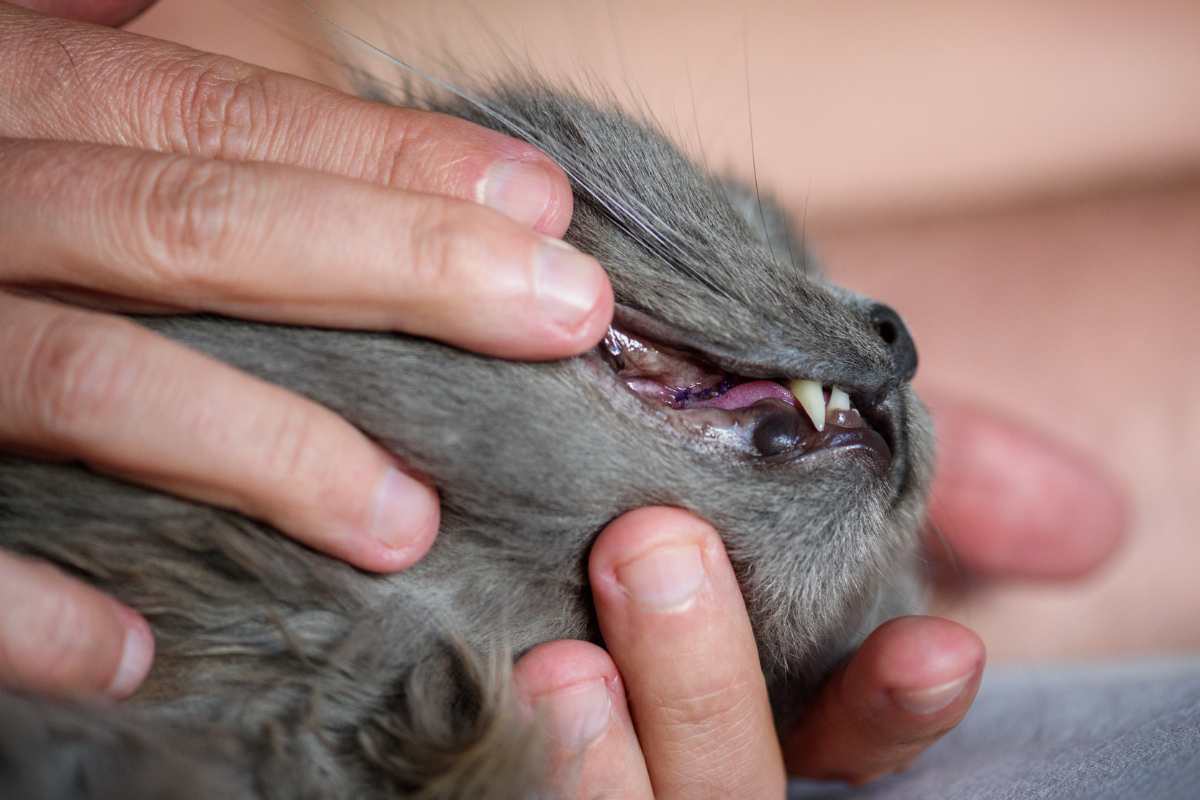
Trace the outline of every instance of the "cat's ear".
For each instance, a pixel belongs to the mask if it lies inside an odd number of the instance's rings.
[[[718,182],[738,213],[748,224],[752,233],[780,257],[789,259],[811,277],[824,277],[820,265],[806,246],[804,232],[794,222],[795,217],[773,196],[737,179],[721,178]]]

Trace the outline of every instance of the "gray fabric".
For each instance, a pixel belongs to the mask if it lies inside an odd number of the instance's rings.
[[[1014,800],[1018,798],[1170,800],[1200,798],[1200,657],[1180,659],[1062,667],[1010,667],[991,670],[974,707],[963,724],[925,754],[909,772],[858,789],[796,781],[791,787],[790,800]]]

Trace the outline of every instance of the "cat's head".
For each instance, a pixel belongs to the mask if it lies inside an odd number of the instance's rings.
[[[487,110],[452,102],[451,112],[511,133],[524,133],[565,167],[574,184],[576,207],[567,241],[598,258],[611,276],[618,306],[610,332],[597,350],[566,365],[506,365],[494,369],[488,398],[475,408],[489,423],[487,458],[503,480],[502,490],[525,514],[602,521],[635,505],[664,502],[691,508],[717,525],[739,572],[768,671],[819,673],[887,612],[893,588],[912,586],[912,558],[930,470],[930,438],[924,412],[909,387],[918,359],[907,328],[892,309],[831,285],[815,273],[779,212],[751,192],[708,175],[655,130],[624,115],[536,85],[488,94]]]

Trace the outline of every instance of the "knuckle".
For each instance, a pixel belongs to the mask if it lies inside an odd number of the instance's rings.
[[[304,408],[293,408],[271,417],[270,429],[264,432],[262,441],[265,446],[261,450],[263,460],[262,473],[270,483],[287,486],[323,485],[323,481],[312,481],[312,472],[321,470],[321,463],[315,454],[322,452],[314,440],[317,435],[316,429]]]
[[[475,188],[486,166],[501,157],[513,158],[539,151],[528,145],[515,145],[502,135],[457,118],[427,111],[410,109],[387,109],[378,124],[377,149],[373,178],[384,182],[388,186],[470,199],[474,198]]]
[[[227,58],[212,57],[184,63],[168,73],[168,97],[174,100],[165,104],[169,133],[185,147],[185,152],[216,159],[245,160],[260,157],[281,124],[284,104],[274,102],[276,78],[269,71]]]
[[[749,690],[740,682],[731,682],[663,700],[660,704],[660,718],[664,727],[673,730],[680,737],[702,736],[715,731],[730,731],[751,718],[753,714]]]
[[[732,789],[729,765],[752,761],[762,746],[761,728],[756,726],[754,704],[744,684],[728,683],[718,687],[711,687],[666,699],[657,710],[655,724],[659,731],[659,739],[674,752],[685,756],[688,772],[675,774],[670,780],[682,787],[691,787],[682,793],[689,796],[729,796]]]
[[[491,261],[502,264],[505,259],[496,246],[489,246],[490,233],[486,215],[478,213],[464,203],[428,198],[422,203],[415,220],[411,240],[413,244],[408,271],[416,291],[437,293],[452,288],[460,291],[471,284],[465,282],[474,271],[473,266],[488,258],[487,250],[491,250]]]
[[[87,615],[76,598],[66,591],[45,594],[40,601],[41,607],[36,629],[39,636],[38,643],[30,652],[31,668],[35,668],[43,678],[53,684],[64,682],[87,661],[87,644],[92,637]]]
[[[179,157],[150,159],[147,167],[134,179],[135,217],[132,241],[137,242],[135,257],[149,272],[148,279],[170,290],[218,291],[224,288],[222,267],[234,256],[239,241],[235,203],[254,190],[252,182],[243,180],[238,166],[218,161]]]
[[[414,125],[412,117],[389,109],[384,121],[380,128],[377,166],[375,172],[386,186],[393,188],[411,188],[414,184],[414,176],[418,172],[417,163],[422,160],[418,153],[420,149],[418,143],[422,141],[422,133],[420,125]]]
[[[129,324],[113,319],[72,314],[55,315],[35,336],[23,369],[18,375],[19,395],[35,433],[53,440],[74,439],[112,419],[123,408],[139,382],[141,367],[138,359],[131,356],[132,329]]]
[[[341,434],[340,425],[329,426],[325,410],[302,402],[288,407],[271,416],[254,441],[252,480],[235,490],[239,509],[254,517],[269,520],[279,529],[312,542],[330,541],[329,525],[346,526],[353,530],[369,529],[373,506],[362,497],[365,486],[361,478],[347,479],[348,475],[367,476],[357,462],[360,455]]]

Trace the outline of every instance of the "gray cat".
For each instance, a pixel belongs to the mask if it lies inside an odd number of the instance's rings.
[[[599,640],[586,583],[586,553],[597,531],[623,511],[651,504],[680,505],[711,521],[722,533],[746,597],[778,722],[787,725],[825,674],[883,619],[913,608],[917,595],[915,545],[932,460],[926,417],[908,385],[917,364],[913,343],[896,313],[812,275],[783,215],[753,193],[703,172],[649,125],[533,82],[517,82],[478,103],[445,99],[440,109],[532,140],[567,168],[575,190],[575,216],[565,239],[607,266],[619,307],[605,343],[587,355],[554,363],[526,364],[489,359],[413,337],[255,324],[207,316],[140,319],[146,326],[335,409],[441,488],[444,525],[430,555],[403,575],[371,576],[315,553],[236,513],[170,497],[72,466],[0,456],[0,546],[56,562],[146,614],[158,639],[157,663],[143,691],[125,707],[92,707],[0,692],[0,796],[7,798],[514,798],[535,795],[541,773],[537,731],[518,714],[506,690],[510,660],[538,642],[567,637]]]

